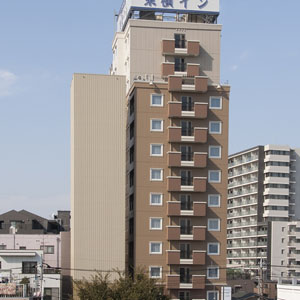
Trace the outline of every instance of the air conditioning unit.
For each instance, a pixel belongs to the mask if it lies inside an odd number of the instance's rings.
[[[143,81],[141,80],[143,80],[143,78],[140,74],[138,77],[137,75],[137,80]]]

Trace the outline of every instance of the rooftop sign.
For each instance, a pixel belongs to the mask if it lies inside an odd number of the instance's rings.
[[[124,0],[119,13],[118,20],[118,31],[122,31],[131,10],[154,10],[164,12],[192,13],[201,13],[219,14],[219,0]]]

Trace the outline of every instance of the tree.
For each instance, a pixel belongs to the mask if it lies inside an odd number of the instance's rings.
[[[78,297],[82,300],[139,300],[143,299],[152,300],[168,300],[169,298],[164,295],[164,290],[157,280],[151,279],[142,270],[135,273],[134,279],[131,275],[118,272],[118,278],[111,282],[109,275],[103,275],[98,273],[89,280],[84,279],[74,281],[74,283]]]

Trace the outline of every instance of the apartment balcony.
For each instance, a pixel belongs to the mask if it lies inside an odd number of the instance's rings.
[[[167,77],[171,75],[175,75],[175,64],[173,63],[166,62],[162,63],[162,77]]]
[[[206,168],[207,164],[207,153],[196,152],[192,153],[188,153],[190,158],[190,159],[193,158],[193,160],[182,160],[182,159],[186,158],[181,156],[183,156],[181,152],[168,152],[168,166],[171,167],[191,167],[202,168]]]
[[[203,143],[201,144],[207,143],[208,129],[199,127],[194,127],[193,135],[187,136],[182,136],[182,127],[170,126],[169,128],[168,126],[169,133],[168,131],[169,137],[169,142],[174,143],[180,143],[184,142],[193,143]]]
[[[170,242],[171,240],[175,241],[184,240],[205,241],[206,237],[206,227],[204,226],[193,226],[191,232],[190,230],[190,234],[181,234],[181,227],[179,226],[167,226],[167,238]]]
[[[189,280],[184,282],[180,282],[180,275],[175,275],[177,274],[172,275],[170,274],[168,275],[167,276],[167,289],[199,289],[204,290],[205,288],[205,283],[206,279],[205,275],[192,275],[190,279],[189,277]]]
[[[169,118],[182,118],[182,117],[186,118],[188,117],[200,119],[206,119],[208,114],[208,103],[204,103],[198,102],[193,103],[193,110],[183,110],[182,107],[182,102],[170,102],[168,103],[169,111]]]
[[[171,192],[199,192],[203,193],[206,192],[207,188],[207,178],[205,177],[195,177],[192,179],[193,185],[188,186],[182,185],[181,186],[182,181],[180,176],[170,176],[166,178],[168,179],[168,191]]]
[[[163,62],[162,65],[162,77],[165,78],[169,76],[176,75],[182,75],[186,77],[191,78],[198,76],[200,76],[200,65],[198,64],[194,64],[188,63],[180,66],[182,67],[178,68],[181,70],[177,72],[176,68],[175,63],[171,62]]]
[[[180,275],[167,275],[167,286],[166,284],[167,289],[180,289]]]
[[[192,251],[192,254],[190,259],[181,259],[180,256],[180,250],[167,250],[167,264],[170,265],[205,265],[206,261],[206,252],[204,251],[200,251],[196,250]]]
[[[163,39],[162,42],[162,53],[163,55],[167,55],[194,56],[199,56],[200,52],[200,45],[199,41],[183,41],[185,42],[180,45],[180,49],[179,47],[177,48],[175,43],[175,39]]]
[[[206,202],[193,202],[193,209],[189,210],[181,210],[181,202],[175,201],[169,201],[168,204],[168,216],[186,216],[205,217],[206,215]]]
[[[181,75],[172,75],[168,77],[168,83],[169,87],[168,88],[170,92],[178,92],[185,91],[202,93],[206,93],[208,89],[208,77],[204,76],[195,76],[191,83],[186,83],[183,76]]]

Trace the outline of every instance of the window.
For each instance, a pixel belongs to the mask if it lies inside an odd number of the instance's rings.
[[[162,107],[163,105],[163,95],[157,94],[152,94],[151,97],[151,106],[155,106]]]
[[[131,116],[134,112],[134,97],[132,97],[130,101],[130,114]]]
[[[162,242],[150,242],[149,247],[149,253],[152,254],[162,254]]]
[[[22,273],[25,274],[36,274],[37,272],[37,262],[22,262]]]
[[[209,122],[209,133],[212,134],[221,134],[222,132],[222,123],[218,121],[213,121]]]
[[[133,242],[129,242],[128,248],[128,252],[129,258],[133,258],[134,254],[134,243]]]
[[[219,300],[219,292],[217,291],[208,291],[207,294],[207,300]]]
[[[220,231],[220,219],[208,219],[208,230],[211,231]]]
[[[19,246],[19,250],[26,250],[26,246]]]
[[[179,57],[175,57],[175,72],[186,72],[186,63],[184,58]]]
[[[222,109],[222,97],[215,96],[211,96],[213,97],[210,97],[209,108],[212,109]]]
[[[129,185],[131,188],[134,184],[134,170],[132,170],[129,174]]]
[[[218,279],[219,277],[219,267],[208,267],[207,270],[207,278],[210,279]]]
[[[190,195],[182,194],[184,195],[180,195],[181,209],[183,211],[188,211],[193,210],[193,204],[191,198],[191,196]]]
[[[163,131],[163,120],[155,119],[151,119],[151,123],[150,125],[151,131],[163,132],[161,131]]]
[[[221,146],[209,146],[209,158],[221,158]]]
[[[0,250],[6,250],[6,245],[2,244],[1,246],[0,244]]]
[[[130,125],[130,138],[131,140],[134,136],[134,120]]]
[[[129,157],[130,163],[134,162],[134,147],[133,145],[130,149],[130,153]]]
[[[221,171],[211,171],[210,169],[208,176],[209,174],[208,182],[213,183],[220,183],[221,181]]]
[[[157,206],[162,206],[162,201],[163,195],[159,193],[150,193],[150,205]]]
[[[150,169],[150,180],[153,181],[163,181],[163,169]]]
[[[161,156],[159,157],[163,156],[163,145],[161,144],[151,144],[150,147],[150,155],[153,156]]]
[[[150,266],[149,268],[150,278],[162,278],[162,267]]]
[[[59,288],[45,288],[44,291],[44,300],[51,300],[58,299],[59,297]]]
[[[134,207],[134,194],[131,194],[129,198],[129,210],[132,211],[133,211]]]
[[[178,293],[180,294],[178,295],[179,299],[180,300],[189,300],[191,299],[190,294],[190,292],[188,291],[183,291]]]
[[[281,243],[284,243],[285,239],[283,237],[281,240]]]
[[[208,254],[211,255],[219,255],[220,253],[220,249],[219,251],[220,245],[219,243],[208,243]]]
[[[44,254],[54,254],[54,246],[48,246],[44,245],[46,246],[40,246],[40,249],[43,250],[44,250]]]
[[[150,230],[162,230],[162,218],[150,218]]]
[[[183,235],[190,235],[192,234],[192,230],[191,221],[188,219],[181,219],[180,222],[180,234]]]
[[[281,252],[281,254],[284,254],[284,249],[282,249]]]
[[[181,121],[181,135],[184,136],[193,136],[193,132],[192,123],[191,121]]]
[[[175,41],[175,48],[186,48],[185,41],[185,35],[183,34],[176,34],[174,35]]]
[[[181,161],[193,161],[193,156],[192,147],[190,146],[182,146],[180,147],[181,153]]]
[[[193,111],[194,109],[194,104],[192,100],[192,97],[184,96],[181,98],[182,106],[182,111]]]
[[[129,234],[132,235],[134,234],[134,218],[130,218],[129,221]]]
[[[220,195],[216,194],[217,195],[208,195],[208,206],[211,207],[220,207]]]
[[[193,184],[193,178],[191,172],[192,171],[183,170],[180,172],[181,178],[181,185],[184,186],[192,186]]]
[[[180,259],[192,259],[192,255],[191,246],[190,244],[180,244]]]

